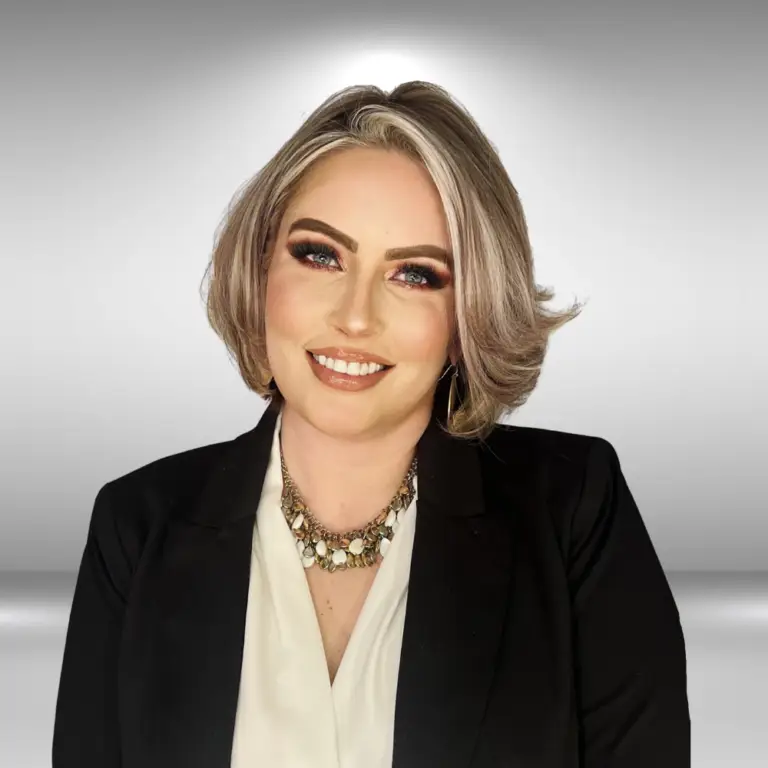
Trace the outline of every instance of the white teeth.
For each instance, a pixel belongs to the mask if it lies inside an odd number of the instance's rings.
[[[383,370],[384,366],[374,363],[364,363],[352,362],[348,363],[321,355],[312,354],[313,358],[330,370],[354,376],[363,376]]]

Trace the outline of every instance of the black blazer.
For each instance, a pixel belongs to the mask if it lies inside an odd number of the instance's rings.
[[[450,438],[432,420],[418,443],[419,500],[396,703],[393,768],[689,768],[690,732],[684,638],[675,601],[611,444],[601,438],[535,428],[498,425],[484,445]],[[268,408],[254,428],[232,440],[164,457],[104,485],[96,497],[72,603],[58,692],[52,748],[53,768],[229,768],[240,679],[253,526],[274,432],[276,412]]]

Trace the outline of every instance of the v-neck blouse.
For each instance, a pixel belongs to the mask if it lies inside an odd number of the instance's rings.
[[[373,580],[334,679],[331,684],[318,621],[297,544],[280,507],[282,488],[279,438],[282,413],[277,416],[270,457],[255,520],[240,685],[232,753],[231,768],[256,768],[267,765],[277,768],[357,768],[392,768],[395,703],[415,524],[418,483],[414,499],[401,517],[389,548]]]

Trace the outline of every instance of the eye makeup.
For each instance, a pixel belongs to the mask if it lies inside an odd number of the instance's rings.
[[[339,255],[333,247],[321,242],[304,240],[288,244],[287,248],[290,254],[298,261],[309,268],[337,271],[336,267],[328,265],[333,261],[339,262]],[[396,274],[411,274],[417,277],[419,281],[401,280],[396,281],[408,288],[435,290],[443,288],[450,283],[450,279],[428,265],[407,262],[397,267]]]

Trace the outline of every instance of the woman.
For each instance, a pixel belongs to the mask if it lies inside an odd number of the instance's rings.
[[[207,316],[233,356],[248,387],[269,401],[256,427],[236,438],[159,459],[104,485],[96,497],[70,616],[58,696],[53,741],[53,768],[383,767],[678,768],[691,765],[684,640],[674,599],[610,442],[597,437],[497,424],[498,417],[524,403],[538,381],[549,335],[579,314],[579,305],[559,314],[542,307],[553,295],[535,285],[530,244],[518,196],[491,144],[465,110],[436,85],[411,81],[387,94],[374,86],[344,89],[319,107],[239,195],[218,237],[211,264]]]

